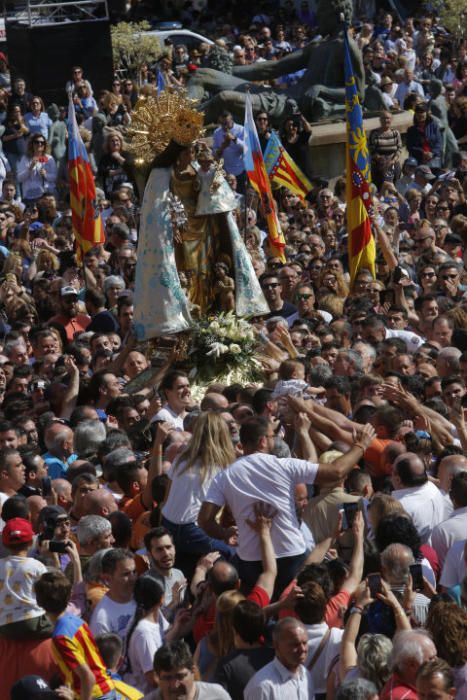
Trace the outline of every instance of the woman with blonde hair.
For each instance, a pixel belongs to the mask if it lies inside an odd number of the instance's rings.
[[[380,521],[386,516],[394,514],[407,514],[400,502],[388,494],[377,492],[372,498],[368,506],[368,516],[373,532],[375,532]]]
[[[23,275],[23,258],[19,252],[11,252],[5,261],[2,271],[3,275],[10,275],[13,282],[13,276],[17,286],[21,287]]]
[[[350,293],[343,274],[336,269],[332,270],[327,269],[324,267],[320,277],[319,287],[327,290],[342,299],[346,299]]]
[[[170,481],[168,493],[162,511],[162,525],[171,532],[177,552],[181,555],[185,554],[198,557],[213,551],[218,551],[228,559],[232,558],[234,551],[226,542],[230,533],[226,529],[226,541],[210,538],[197,524],[198,514],[213,478],[223,469],[233,463],[236,457],[227,423],[215,412],[202,412],[196,420],[191,439],[185,449],[170,467],[168,474]]]
[[[223,593],[217,598],[216,605],[216,616],[214,626],[210,634],[201,639],[196,649],[194,656],[194,662],[198,667],[203,681],[211,682],[215,670],[219,660],[228,655],[234,648],[234,638],[233,617],[234,609],[240,601],[245,600],[245,596],[239,590],[230,590]]]
[[[114,189],[129,179],[125,169],[127,160],[125,149],[125,144],[122,136],[117,130],[111,130],[106,135],[103,148],[103,155],[99,163],[98,173],[102,180],[106,196],[110,197]]]
[[[38,252],[36,259],[36,269],[37,273],[42,272],[58,272],[60,265],[59,259],[57,257],[52,251],[43,249]]]

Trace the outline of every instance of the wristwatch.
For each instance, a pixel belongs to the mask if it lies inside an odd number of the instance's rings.
[[[362,610],[364,609],[358,606],[353,606],[350,610],[350,614],[358,614],[362,615],[364,611]]]

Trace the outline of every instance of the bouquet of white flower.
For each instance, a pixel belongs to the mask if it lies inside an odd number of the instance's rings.
[[[259,381],[262,377],[262,365],[255,356],[257,344],[253,328],[247,321],[236,317],[233,311],[215,316],[194,321],[192,345],[187,357],[192,365],[190,376],[197,384],[215,380],[231,383],[235,381],[250,382]]]

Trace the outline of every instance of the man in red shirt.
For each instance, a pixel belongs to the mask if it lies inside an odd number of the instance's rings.
[[[416,685],[416,676],[421,665],[427,661],[435,658],[437,653],[435,645],[426,631],[421,629],[399,631],[393,639],[392,660],[393,672],[380,695],[380,700],[419,700]]]
[[[61,288],[60,293],[60,313],[49,319],[50,323],[56,323],[61,325],[64,329],[69,342],[73,341],[76,333],[80,333],[85,331],[91,320],[88,315],[79,313],[78,299],[78,295],[75,289],[71,286],[66,286]]]

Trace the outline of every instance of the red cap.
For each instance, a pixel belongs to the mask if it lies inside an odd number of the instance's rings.
[[[13,518],[7,522],[2,532],[2,541],[5,546],[8,547],[12,545],[27,543],[32,541],[34,537],[34,533],[31,524],[28,520],[21,518]]]
[[[4,60],[2,61],[7,62],[7,60],[6,55],[2,52],[0,52],[0,60]]]

